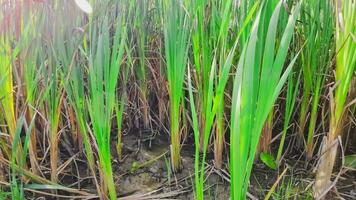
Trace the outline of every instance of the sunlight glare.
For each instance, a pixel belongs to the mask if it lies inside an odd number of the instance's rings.
[[[88,1],[86,0],[75,0],[76,5],[84,12],[88,14],[92,13],[92,8]]]

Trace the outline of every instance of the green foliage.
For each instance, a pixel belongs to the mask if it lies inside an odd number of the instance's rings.
[[[163,6],[163,12],[162,16],[164,37],[164,49],[167,69],[166,71],[168,83],[168,88],[170,108],[170,120],[171,148],[172,166],[175,171],[179,169],[180,165],[180,144],[181,140],[180,129],[180,115],[181,101],[183,97],[183,86],[188,56],[189,45],[190,27],[189,21],[186,13],[183,7],[183,1],[179,0],[175,1],[163,1],[162,8]]]
[[[356,29],[355,23],[356,17],[356,4],[355,0],[345,1],[344,0],[337,4],[338,8],[336,12],[337,19],[336,34],[336,50],[337,54],[336,59],[336,67],[335,80],[337,84],[334,96],[335,102],[335,107],[332,114],[331,119],[331,126],[335,126],[335,128],[340,125],[341,120],[344,113],[345,105],[347,97],[348,92],[350,87],[350,83],[355,71],[356,65],[356,45],[355,41]]]
[[[2,80],[2,84],[0,88],[0,104],[4,110],[4,117],[8,126],[9,132],[11,137],[13,137],[15,132],[16,120],[14,103],[13,86],[13,67],[12,65],[13,59],[17,56],[12,54],[12,49],[10,45],[10,38],[4,35],[0,35],[0,44],[1,48],[0,53],[0,80]]]
[[[282,135],[279,146],[276,158],[276,162],[279,163],[281,159],[285,142],[286,137],[288,129],[289,129],[289,124],[294,110],[295,104],[299,90],[299,89],[301,77],[300,71],[296,79],[296,73],[291,73],[289,76],[288,81],[286,98],[285,107],[285,111],[284,118]]]
[[[85,54],[87,55],[89,64],[88,71],[88,95],[87,102],[90,119],[92,123],[92,128],[98,150],[100,166],[104,182],[103,190],[104,189],[108,188],[110,199],[116,199],[116,194],[112,171],[110,145],[110,140],[112,119],[116,103],[116,88],[120,70],[120,66],[122,63],[125,50],[126,34],[126,27],[124,19],[125,10],[120,10],[121,14],[122,15],[116,16],[109,12],[104,15],[97,21],[91,21],[89,28],[89,33],[90,45]],[[114,31],[112,36],[110,33],[111,27]],[[113,37],[113,43],[109,42],[111,37]]]
[[[295,177],[291,176],[286,176],[288,177],[283,178],[282,182],[279,185],[276,191],[272,193],[272,198],[270,199],[280,200],[284,200],[301,199],[310,200],[314,199],[312,193],[313,192],[309,189],[305,192],[304,189]]]
[[[273,108],[282,113],[283,128],[278,152],[260,154],[260,160],[271,169],[277,169],[285,152],[287,132],[291,132],[295,120],[302,140],[307,129],[306,146],[307,158],[311,158],[318,143],[314,143],[319,118],[330,116],[330,123],[321,122],[324,127],[329,126],[330,131],[323,148],[328,150],[342,132],[351,87],[351,80],[354,76],[356,61],[355,29],[356,13],[355,0],[322,1],[314,0],[300,2],[276,0],[131,0],[117,1],[111,0],[93,1],[20,1],[0,0],[1,9],[0,16],[0,125],[1,184],[8,183],[10,194],[0,191],[0,198],[25,199],[25,190],[62,190],[70,192],[86,192],[61,186],[64,167],[71,165],[71,160],[65,161],[66,156],[60,148],[69,129],[79,131],[78,145],[83,145],[88,166],[100,199],[117,199],[112,163],[112,140],[117,136],[116,148],[120,163],[123,159],[123,146],[122,133],[129,132],[134,117],[142,115],[143,128],[164,129],[169,121],[171,160],[166,160],[169,184],[173,176],[171,169],[176,173],[180,168],[181,141],[190,141],[190,135],[184,135],[192,128],[195,146],[194,175],[194,194],[196,199],[212,198],[208,187],[204,187],[207,157],[210,147],[210,142],[214,140],[215,170],[223,168],[223,153],[225,133],[230,133],[230,157],[227,167],[231,174],[231,199],[245,200],[261,132],[265,123],[274,121]],[[285,181],[283,172],[266,197],[273,193],[273,199],[293,199],[298,191],[295,180]],[[321,163],[315,180],[325,186],[332,173],[332,164],[325,167]],[[325,163],[334,163],[337,149],[332,147],[333,153],[326,151],[320,158]],[[131,173],[164,157],[166,153],[144,163],[133,162]],[[345,166],[355,168],[355,155],[345,156]],[[329,87],[327,76],[332,73],[336,61],[334,88]],[[322,113],[319,108],[329,102],[332,108]],[[52,182],[39,176],[51,174]],[[330,89],[330,99],[322,97]],[[292,67],[297,60],[300,64],[299,68]],[[300,112],[295,112],[296,105],[300,105]],[[59,157],[64,164],[59,168]],[[163,119],[168,112],[170,120]],[[275,102],[286,105],[274,106]],[[305,198],[311,197],[308,190]]]
[[[356,155],[347,155],[349,156],[345,156],[345,166],[351,168],[356,169]]]
[[[252,27],[250,36],[244,48],[240,57],[234,83],[232,100],[231,117],[230,159],[231,165],[231,193],[232,199],[245,199],[250,175],[256,151],[262,128],[273,105],[282,88],[295,61],[296,57],[292,60],[284,72],[283,69],[294,27],[300,8],[299,2],[290,16],[281,39],[278,47],[276,49],[277,32],[277,28],[280,10],[281,12],[282,1],[278,3],[274,10],[272,1],[266,1],[259,11]],[[268,17],[269,13],[272,16]]]
[[[275,170],[278,168],[278,164],[277,166],[275,158],[271,155],[267,153],[262,152],[261,154],[260,152],[260,160],[268,167],[274,170]]]
[[[136,3],[136,9],[134,19],[134,28],[133,32],[136,39],[136,49],[138,60],[138,66],[135,71],[137,76],[140,92],[140,100],[141,104],[140,105],[142,112],[143,118],[144,128],[148,128],[149,124],[149,106],[147,98],[148,98],[147,74],[146,57],[146,48],[148,37],[148,26],[150,22],[148,17],[149,11],[150,1],[146,0],[137,0]]]
[[[10,164],[11,172],[10,184],[11,186],[11,193],[12,199],[24,199],[24,177],[23,173],[17,171],[16,168],[17,166],[22,168],[26,168],[26,157],[28,153],[28,149],[30,140],[30,135],[32,131],[34,125],[35,119],[36,116],[33,116],[31,122],[27,128],[26,126],[26,135],[23,146],[23,151],[21,152],[18,151],[18,147],[22,147],[21,141],[20,139],[21,133],[25,123],[25,120],[24,115],[21,115],[17,123],[14,137],[12,145],[11,160]],[[22,153],[21,159],[16,159],[18,153]]]
[[[300,27],[302,34],[302,43],[306,43],[301,53],[301,62],[303,78],[303,96],[301,104],[300,118],[299,122],[301,135],[303,135],[306,124],[306,118],[310,108],[310,116],[307,140],[307,149],[306,147],[308,157],[311,158],[313,151],[313,139],[316,122],[318,118],[318,109],[320,102],[320,98],[322,91],[322,87],[327,73],[329,73],[329,69],[331,66],[331,61],[334,50],[332,39],[333,39],[334,25],[334,20],[332,14],[332,3],[329,1],[321,1],[314,0],[310,1],[304,1],[302,8],[301,21],[303,22]]]

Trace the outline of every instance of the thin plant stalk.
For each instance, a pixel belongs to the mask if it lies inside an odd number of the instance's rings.
[[[198,107],[199,121],[200,128],[199,126],[200,137],[201,149],[203,146],[204,130],[206,107],[208,96],[209,78],[209,74],[211,70],[211,68],[213,49],[212,45],[207,41],[209,36],[205,32],[209,27],[205,27],[205,19],[209,17],[206,12],[206,8],[208,1],[193,1],[192,6],[192,11],[194,18],[196,22],[192,34],[192,45],[193,55],[196,72],[197,74],[193,77],[196,83],[199,96],[200,97],[196,99],[199,103]]]
[[[292,115],[294,110],[298,92],[299,91],[300,79],[301,79],[300,72],[296,80],[295,79],[295,73],[291,73],[288,79],[287,90],[285,106],[285,110],[284,117],[282,134],[276,158],[276,162],[279,164],[281,160],[283,151],[288,129],[289,129],[290,119],[291,121]]]
[[[60,16],[64,16],[63,11],[68,8],[65,2],[55,1],[53,3],[55,16],[48,14],[52,12],[48,7],[44,11],[49,18],[45,20],[46,26],[49,30],[44,37],[50,38],[43,48],[45,58],[48,62],[46,63],[44,68],[45,82],[44,102],[48,119],[49,127],[49,135],[50,155],[51,177],[51,182],[58,182],[58,164],[59,152],[58,148],[59,140],[59,128],[61,120],[61,113],[64,96],[64,81],[65,83],[62,67],[65,66],[69,66],[68,61],[71,56],[66,53],[68,53],[63,46],[64,45],[63,41],[66,41],[65,35],[71,27],[71,21],[65,21],[61,20]]]
[[[216,76],[216,84],[219,84],[220,78],[225,80],[224,73],[224,67],[228,67],[225,64],[229,58],[229,56],[235,52],[235,46],[231,47],[228,45],[229,39],[230,20],[232,15],[232,7],[233,1],[226,1],[222,3],[221,1],[213,1],[212,6],[212,11],[211,30],[214,30],[212,36],[216,39],[213,40],[215,48],[216,54],[217,59],[219,64],[218,67],[218,72]],[[219,94],[220,91],[215,91],[216,95],[219,96],[221,95],[221,103],[219,103],[219,108],[217,109],[216,120],[216,125],[214,147],[214,156],[215,166],[219,169],[221,169],[223,164],[223,156],[225,129],[225,94]],[[220,24],[220,28],[216,28],[213,24]]]

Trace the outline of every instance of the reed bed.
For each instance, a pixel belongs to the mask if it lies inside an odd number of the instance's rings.
[[[307,1],[255,0],[195,0],[132,0],[112,1],[77,0],[73,1],[0,0],[0,199],[28,199],[40,197],[63,199],[178,199],[191,198],[200,200],[229,198],[234,200],[251,199],[290,199],[293,191],[301,191],[296,198],[326,199],[340,197],[346,199],[353,195],[349,180],[354,184],[355,157],[356,85],[356,0],[313,0]],[[147,191],[141,184],[136,191],[122,192],[127,180],[146,174],[154,163],[164,163],[162,181]],[[263,183],[255,173],[263,169],[275,184]],[[224,197],[219,197],[211,191],[220,187],[231,192]],[[162,152],[148,159],[146,149],[151,150],[165,148]],[[309,185],[301,184],[303,177],[314,178]],[[303,165],[306,170],[304,176],[294,173]],[[219,183],[212,183],[212,174],[220,176]],[[268,188],[263,192],[255,192],[254,187]]]

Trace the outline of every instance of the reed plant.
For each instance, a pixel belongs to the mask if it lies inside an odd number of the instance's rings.
[[[245,199],[249,183],[249,179],[258,143],[263,126],[274,103],[281,90],[296,59],[296,57],[291,60],[287,68],[283,70],[290,43],[293,33],[295,24],[300,8],[300,2],[296,5],[290,16],[281,38],[278,46],[276,45],[277,39],[277,28],[282,5],[282,1],[277,2],[276,6],[272,5],[276,2],[270,1],[266,1],[261,7],[253,24],[249,38],[244,48],[240,57],[234,82],[231,113],[230,157],[231,185],[231,199]],[[266,37],[257,37],[262,35]]]
[[[3,113],[4,118],[6,122],[9,135],[11,141],[13,138],[15,133],[16,125],[16,117],[14,101],[13,68],[13,60],[16,55],[13,55],[11,46],[10,45],[10,31],[6,34],[4,33],[0,35],[0,44],[1,48],[0,53],[0,80],[2,80],[2,84],[0,88],[0,104],[2,105]]]
[[[356,19],[356,1],[352,0],[347,1],[345,0],[339,0],[334,2],[335,12],[336,32],[335,30],[336,53],[335,84],[334,88],[331,88],[329,93],[330,99],[331,112],[329,130],[327,137],[325,137],[322,143],[322,154],[319,163],[316,176],[316,181],[314,187],[314,198],[323,198],[328,191],[332,184],[330,180],[335,162],[339,143],[338,137],[342,135],[344,122],[344,118],[347,105],[347,98],[352,78],[354,76],[356,64],[356,45],[355,41],[356,29],[355,23]]]
[[[49,63],[50,63],[44,73],[45,73],[46,83],[49,86],[46,88],[45,99],[45,106],[48,119],[49,127],[50,153],[51,175],[51,181],[56,182],[58,181],[58,176],[57,172],[58,164],[58,132],[61,115],[61,108],[63,96],[62,90],[63,86],[60,79],[59,62],[56,62],[54,57],[49,58]],[[48,48],[47,51],[51,51]]]
[[[26,17],[26,25],[22,33],[18,48],[21,49],[20,55],[22,62],[22,70],[22,74],[21,78],[23,79],[24,87],[23,91],[24,97],[24,103],[26,107],[26,123],[29,124],[33,120],[32,118],[43,103],[42,92],[42,87],[40,87],[43,69],[44,67],[43,56],[45,53],[42,46],[42,36],[45,19],[45,14],[41,12],[41,9],[37,9],[29,7],[27,7],[29,13],[24,13]],[[29,150],[28,154],[30,159],[31,169],[35,174],[39,174],[39,166],[37,153],[39,152],[37,147],[38,143],[37,139],[38,133],[35,128],[31,129],[32,132],[30,137]],[[33,27],[37,27],[37,30],[32,29]]]
[[[194,78],[197,86],[196,87],[199,96],[196,98],[199,103],[197,107],[198,111],[199,117],[198,116],[200,126],[198,131],[202,134],[199,136],[201,145],[199,146],[203,147],[204,132],[206,107],[207,103],[208,95],[208,91],[211,67],[213,56],[214,46],[209,42],[205,42],[209,40],[209,35],[212,34],[206,24],[205,19],[210,17],[206,8],[209,2],[210,1],[200,1],[193,1],[191,6],[192,10],[191,12],[194,17],[194,25],[192,33],[192,46],[194,65],[197,74],[193,74],[193,78]]]
[[[132,56],[132,52],[128,49],[128,45],[125,46],[126,52],[126,60],[125,58],[126,63],[122,66],[120,79],[121,91],[121,92],[117,94],[117,98],[116,102],[115,109],[117,128],[117,141],[116,148],[119,160],[121,161],[122,159],[122,150],[123,146],[122,139],[122,126],[125,108],[126,105],[128,101],[127,89],[128,79],[130,75],[130,73],[133,68],[133,64],[134,64]]]
[[[150,1],[146,0],[138,0],[135,15],[135,19],[134,24],[135,30],[134,34],[136,35],[136,46],[138,58],[138,67],[136,71],[140,93],[140,106],[142,114],[143,124],[145,129],[149,128],[150,117],[148,99],[147,73],[146,58],[146,48],[148,35],[147,31],[148,31],[148,13],[149,11],[148,9]]]
[[[162,4],[163,11],[162,16],[164,39],[164,49],[167,69],[166,70],[168,86],[170,113],[171,155],[171,162],[173,170],[177,172],[180,168],[181,132],[180,126],[181,122],[181,102],[183,98],[183,86],[188,58],[190,31],[190,23],[185,9],[183,3],[185,1],[177,0],[171,1],[163,1]]]
[[[19,23],[13,24],[13,17],[19,13],[14,11],[20,4],[8,4],[11,2],[5,1],[1,1],[0,3],[6,5],[2,7],[2,11],[0,14],[0,19],[2,23],[0,34],[0,100],[0,104],[1,114],[6,126],[5,131],[8,135],[7,139],[1,139],[1,153],[5,156],[10,159],[12,155],[10,152],[10,150],[6,144],[12,145],[14,138],[16,129],[17,115],[17,111],[15,103],[16,98],[15,95],[15,85],[16,78],[13,76],[16,75],[16,68],[15,61],[19,54],[19,45],[14,45],[18,40],[19,33],[20,29]],[[16,157],[17,161],[22,160],[22,150],[20,146],[16,150]],[[21,22],[21,17],[18,21]]]
[[[88,51],[85,53],[88,58],[89,65],[88,70],[88,97],[87,102],[91,124],[96,143],[99,159],[102,185],[102,192],[108,191],[110,199],[115,199],[117,198],[111,163],[111,150],[110,146],[111,126],[116,102],[116,88],[125,48],[126,37],[125,10],[120,10],[118,16],[112,10],[110,13],[110,7],[106,7],[106,14],[102,16],[95,21],[91,18],[89,28],[89,37],[90,41]],[[113,34],[109,31],[113,29]]]
[[[299,69],[289,75],[288,80],[285,103],[285,109],[283,123],[283,128],[281,137],[276,157],[276,161],[279,165],[281,163],[282,155],[284,151],[285,142],[287,134],[287,132],[290,126],[290,122],[292,118],[295,107],[295,105],[299,91],[300,84],[301,80],[301,70]]]
[[[199,126],[201,149],[204,146],[206,115],[210,111],[206,110],[210,108],[208,108],[209,90],[211,68],[213,64],[213,60],[214,58],[217,66],[215,77],[216,77],[214,85],[217,85],[222,74],[224,64],[230,50],[232,48],[229,43],[230,39],[229,29],[231,28],[231,22],[233,1],[227,1],[223,3],[219,1],[194,1],[192,4],[192,15],[194,18],[194,25],[192,33],[192,48],[194,60],[195,72],[193,76],[198,93],[197,103],[198,101]],[[216,124],[215,133],[214,150],[215,166],[221,169],[223,160],[222,161],[224,143],[225,127],[225,117],[224,94],[221,94],[223,98],[219,105],[215,122]]]
[[[304,140],[304,130],[306,126],[308,128],[307,133],[306,146],[307,158],[310,159],[313,155],[314,144],[313,140],[316,122],[318,118],[318,108],[320,103],[320,97],[322,93],[325,78],[331,66],[331,61],[333,54],[333,22],[332,5],[330,1],[316,1],[314,0],[305,2],[302,7],[301,21],[303,22],[301,26],[302,38],[302,43],[306,43],[301,55],[301,64],[303,72],[303,95],[301,104],[299,120],[300,134],[300,138]],[[306,119],[309,114],[310,120]]]
[[[167,0],[126,0],[122,1],[106,0],[44,1],[0,0],[0,180],[1,190],[10,191],[12,199],[24,199],[33,191],[40,194],[61,197],[60,190],[88,195],[87,198],[118,199],[112,160],[116,149],[119,163],[125,162],[124,139],[123,133],[136,134],[130,130],[133,121],[143,123],[135,126],[141,130],[156,129],[166,131],[164,126],[169,124],[171,160],[168,164],[168,178],[171,183],[171,168],[175,173],[182,169],[181,150],[183,142],[191,144],[190,128],[192,128],[195,147],[193,189],[195,199],[204,200],[210,193],[206,186],[209,155],[213,155],[215,171],[219,174],[226,167],[231,176],[231,199],[246,199],[255,158],[260,151],[276,154],[276,158],[267,154],[260,154],[261,160],[271,168],[283,167],[282,160],[286,160],[287,150],[297,148],[306,154],[306,162],[319,157],[314,187],[314,197],[321,200],[333,185],[330,181],[341,142],[340,137],[348,125],[346,112],[355,113],[353,83],[356,61],[356,0],[317,1],[255,0]],[[80,169],[88,165],[91,182],[69,170],[62,171],[74,167]],[[297,130],[300,141],[305,145],[295,146],[287,133]],[[282,124],[279,144],[271,143],[273,132],[278,129],[278,123]],[[95,184],[97,195],[82,191],[83,183]],[[78,179],[78,183],[69,183],[78,189],[64,187],[59,184],[69,181],[68,174]],[[328,127],[329,131],[320,144],[320,130]],[[230,136],[230,150],[224,152],[226,134]],[[287,170],[284,171],[266,197],[268,199]],[[321,144],[320,156],[314,156],[315,150]],[[342,149],[350,149],[348,137]],[[334,66],[335,82],[329,80]],[[271,144],[279,148],[277,152],[270,151]],[[60,164],[68,156],[67,151],[73,157]],[[35,190],[52,190],[55,194]],[[229,154],[229,160],[224,163],[224,156]],[[163,155],[146,163],[156,162]],[[330,101],[330,110],[324,103]],[[328,88],[330,99],[325,98]],[[67,140],[68,133],[74,140]]]
[[[45,87],[44,92],[44,105],[49,125],[48,129],[49,133],[50,159],[51,173],[51,182],[58,182],[58,162],[59,152],[58,148],[59,142],[59,131],[61,119],[61,113],[63,105],[65,80],[64,69],[65,68],[70,65],[71,56],[69,54],[72,47],[71,40],[68,40],[68,35],[73,27],[72,20],[63,21],[65,10],[69,9],[71,5],[64,2],[58,1],[54,1],[49,4],[53,6],[53,11],[48,7],[44,8],[43,12],[46,13],[46,17],[45,26],[48,30],[44,33],[43,37],[47,39],[43,48],[42,62],[46,61],[43,71],[44,77],[44,83]]]
[[[34,128],[34,126],[36,115],[32,116],[29,124],[26,123],[25,114],[22,114],[19,118],[17,122],[15,132],[14,139],[12,144],[11,153],[12,155],[10,160],[11,178],[10,176],[11,193],[12,199],[25,199],[24,186],[24,174],[21,172],[17,172],[19,171],[15,169],[19,167],[25,170],[26,166],[26,158],[28,154],[31,141],[31,134],[34,132],[30,131]],[[21,160],[16,160],[16,156],[18,153],[17,149],[19,146],[23,147],[22,158]],[[21,141],[21,135],[23,128],[25,131],[25,139],[22,145]]]
[[[89,168],[92,174],[99,194],[101,193],[96,176],[96,168],[94,156],[94,149],[91,143],[89,132],[87,125],[88,117],[88,112],[86,103],[85,92],[85,82],[84,78],[85,74],[83,67],[80,65],[84,65],[84,61],[82,57],[75,62],[71,63],[72,69],[67,68],[68,80],[64,85],[65,92],[70,105],[73,108],[75,115],[77,125],[78,123],[79,133],[81,136],[83,144],[78,145],[84,145],[84,149],[88,163]],[[76,55],[80,55],[79,52],[72,52]]]
[[[86,90],[87,84],[85,80],[87,71],[86,65],[87,61],[87,55],[83,52],[87,52],[88,48],[86,44],[87,40],[86,33],[87,29],[79,29],[73,34],[72,30],[83,25],[85,16],[80,12],[75,12],[74,8],[67,4],[62,4],[64,8],[71,11],[72,15],[66,15],[72,20],[68,21],[56,22],[57,25],[61,24],[62,26],[61,32],[54,37],[52,49],[56,62],[61,64],[61,76],[60,78],[63,84],[63,92],[64,92],[70,107],[73,109],[81,140],[78,141],[79,145],[83,145],[87,160],[89,169],[93,177],[96,188],[99,195],[103,195],[96,177],[96,168],[94,154],[95,147],[92,146],[87,123],[88,121],[88,109],[86,99]],[[61,12],[57,15],[64,17],[65,12]]]
[[[101,194],[101,192],[96,176],[96,168],[94,156],[94,148],[92,146],[88,128],[87,126],[88,116],[88,112],[86,103],[85,88],[85,71],[81,65],[84,65],[84,60],[82,57],[78,62],[71,63],[72,69],[68,69],[68,74],[69,76],[67,81],[64,86],[66,94],[70,104],[73,108],[75,113],[76,121],[78,125],[79,129],[79,134],[81,135],[85,153],[88,161],[88,165],[91,172],[93,176],[98,193]],[[79,52],[74,52],[75,56],[79,54]]]
[[[215,49],[210,69],[208,73],[209,77],[206,90],[206,105],[201,109],[205,111],[204,113],[197,114],[197,105],[201,106],[201,101],[195,101],[194,98],[192,80],[201,80],[203,77],[194,74],[200,78],[191,78],[191,70],[188,70],[188,84],[190,104],[192,120],[192,126],[194,134],[195,146],[195,199],[204,199],[204,184],[205,164],[207,152],[208,151],[209,139],[213,130],[215,121],[218,117],[224,98],[226,86],[230,77],[230,72],[233,67],[233,62],[240,38],[245,29],[252,19],[252,18],[255,13],[256,9],[251,9],[243,24],[244,24],[236,36],[234,44],[228,52],[227,46],[221,46],[218,42],[214,48]],[[217,40],[221,38],[227,42],[227,38],[225,34],[228,27],[223,28],[215,32],[220,35],[214,35]],[[202,97],[200,91],[196,88],[201,87],[200,82],[195,82],[196,86],[194,91],[198,94],[194,96],[201,98]],[[226,14],[231,8],[231,4],[225,4],[222,9]],[[221,20],[227,27],[228,25],[227,21],[231,16],[227,14]],[[227,52],[227,56],[225,60],[221,59],[222,55],[220,51]],[[222,167],[222,160],[217,160],[221,162],[219,167]],[[199,117],[204,118],[204,121],[199,120]],[[257,8],[257,3],[256,5],[252,8]],[[218,68],[218,62],[221,67]],[[202,150],[202,156],[199,154]],[[217,153],[221,155],[222,151]],[[203,52],[203,48],[199,51]],[[220,73],[218,69],[221,69]],[[202,135],[204,139],[201,139]],[[214,150],[219,150],[215,148]]]
[[[192,86],[190,72],[188,72],[189,95],[190,99],[190,103],[192,115],[192,123],[194,134],[196,148],[195,146],[195,198],[200,200],[204,199],[204,185],[205,163],[209,141],[210,135],[213,128],[214,121],[219,111],[220,105],[222,104],[225,88],[229,78],[229,75],[235,53],[235,50],[238,44],[236,39],[234,47],[230,51],[228,56],[225,62],[222,67],[222,71],[221,75],[217,81],[217,72],[216,59],[214,58],[209,76],[209,84],[208,91],[209,97],[207,100],[205,116],[204,116],[206,120],[204,124],[204,140],[202,148],[200,146],[200,134],[199,125],[196,108],[194,101],[193,91]],[[199,149],[204,149],[203,150],[202,157],[200,160]],[[218,85],[215,85],[216,80]]]

